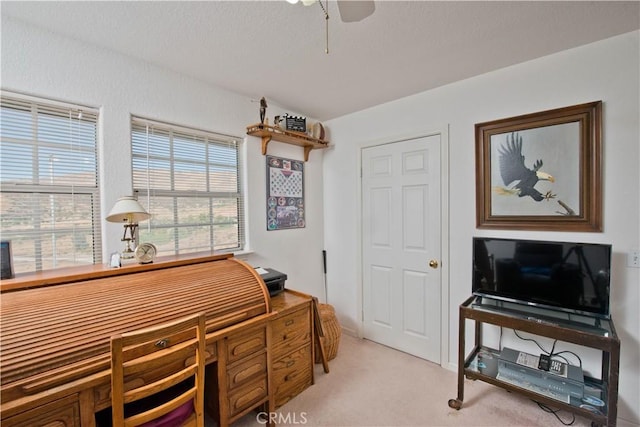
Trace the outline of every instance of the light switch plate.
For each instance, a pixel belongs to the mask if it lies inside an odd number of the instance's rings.
[[[640,251],[638,250],[631,250],[628,254],[628,260],[627,264],[629,268],[630,267],[640,268]]]

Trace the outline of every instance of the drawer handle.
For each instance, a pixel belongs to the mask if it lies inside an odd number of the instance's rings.
[[[254,349],[261,348],[264,346],[263,341],[263,336],[258,336],[251,339],[241,343],[232,348],[231,354],[235,356],[239,355]]]
[[[286,367],[290,367],[294,365],[295,363],[295,361],[293,360],[291,360],[287,362]]]
[[[285,322],[285,326],[289,326],[293,324],[294,322],[294,320],[292,319],[290,319]]]
[[[257,362],[252,365],[248,366],[244,369],[236,374],[233,378],[233,383],[240,383],[246,379],[251,377],[262,372],[266,371],[266,369],[262,363]]]
[[[297,376],[296,373],[292,373],[292,374],[287,375],[284,377],[284,381],[286,382],[291,380],[295,378]]]
[[[159,348],[163,348],[163,349],[167,347],[169,343],[169,340],[165,338],[160,340],[155,343],[155,346]]]

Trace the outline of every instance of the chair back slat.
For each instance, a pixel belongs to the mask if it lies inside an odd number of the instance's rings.
[[[113,336],[111,340],[112,398],[112,409],[113,425],[135,426],[172,415],[193,405],[192,413],[183,425],[204,426],[205,315],[202,313],[159,325]]]

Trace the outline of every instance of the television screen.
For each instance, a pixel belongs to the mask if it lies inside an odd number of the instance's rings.
[[[582,314],[588,314],[609,318],[609,298],[611,259],[611,245],[603,244],[542,241],[474,237],[473,242],[473,266],[472,291],[476,295]]]

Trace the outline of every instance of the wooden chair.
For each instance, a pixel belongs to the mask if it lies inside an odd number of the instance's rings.
[[[112,422],[114,426],[204,426],[204,380],[205,358],[205,314],[200,314],[145,329],[119,334],[111,338],[112,406]]]

